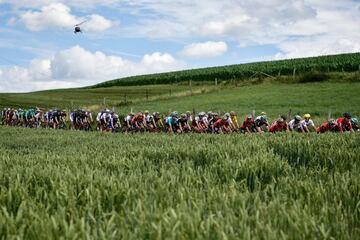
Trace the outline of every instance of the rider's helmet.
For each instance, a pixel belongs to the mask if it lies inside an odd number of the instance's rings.
[[[351,121],[352,125],[357,126],[358,124],[358,119],[355,117],[353,117],[352,119],[351,117]]]
[[[197,115],[201,116],[205,116],[206,115],[205,112],[201,112]]]
[[[207,115],[211,116],[209,115],[212,115],[212,111],[208,111],[207,114]]]
[[[331,125],[335,125],[336,123],[335,119],[331,118],[328,120],[328,124]]]
[[[283,123],[285,120],[281,117],[276,121],[279,123]]]
[[[347,112],[346,112],[343,114],[344,118],[351,119],[351,114]]]
[[[261,114],[259,115],[266,116],[266,112],[261,112]]]
[[[147,110],[144,111],[145,114],[149,114],[149,111]]]
[[[287,119],[288,118],[284,115],[280,115],[282,116],[280,118],[284,120],[282,121],[286,121]]]
[[[252,115],[247,115],[247,119],[252,119],[253,118]]]
[[[213,111],[212,116],[215,116],[213,117],[220,115],[218,113],[214,112]]]
[[[296,120],[294,121],[301,121],[301,117],[299,115],[295,115],[294,119]]]
[[[230,117],[230,114],[229,113],[225,113],[224,116],[228,118]]]
[[[187,115],[183,113],[182,115],[181,113],[181,118],[186,118],[187,116]]]
[[[191,115],[191,112],[190,111],[186,111],[187,116],[188,115]]]
[[[311,117],[311,115],[307,113],[308,114],[304,114],[303,118],[306,119],[310,119]]]
[[[132,112],[129,113],[130,116],[134,116],[134,113]]]
[[[230,114],[230,116],[235,116],[236,114],[236,112],[235,111],[231,111]]]

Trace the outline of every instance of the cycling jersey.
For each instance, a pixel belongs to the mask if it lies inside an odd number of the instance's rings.
[[[331,125],[327,122],[325,123],[324,123],[319,127],[316,129],[317,133],[324,133],[328,131],[334,132],[338,132],[340,131],[340,127],[336,124]]]
[[[223,121],[222,119],[218,119],[213,125],[214,130],[216,128],[220,128],[226,126],[224,127],[229,127],[229,121],[225,120],[227,121]]]
[[[231,116],[230,118],[231,122],[236,126],[234,127],[238,127],[238,120],[236,116]]]
[[[142,115],[137,115],[133,117],[131,121],[132,121],[132,123],[138,122],[137,123],[143,122],[144,118],[144,116]]]
[[[97,115],[96,119],[99,123],[101,119],[101,116],[103,113],[104,112],[99,112]]]
[[[246,119],[243,123],[241,127],[243,129],[249,128],[247,129],[251,130],[255,125],[253,124],[255,124],[253,119]]]
[[[268,122],[265,117],[261,116],[259,116],[255,118],[255,125],[256,127],[260,127],[266,125],[264,126],[269,126]]]
[[[301,125],[301,121],[297,121],[294,119],[290,121],[289,124],[289,129],[292,130],[300,130],[302,128]]]
[[[343,131],[352,131],[353,128],[352,127],[351,120],[346,118],[338,118],[336,121],[339,126],[342,132]]]
[[[276,132],[280,132],[288,130],[288,126],[287,122],[283,121],[285,122],[280,123],[277,121],[276,121],[270,126],[269,131],[270,132],[274,133]]]
[[[170,126],[175,126],[177,123],[177,119],[170,116],[166,118],[166,124],[168,124]]]
[[[313,127],[315,126],[313,120],[309,119],[310,120],[305,120],[305,119],[301,121],[300,120],[300,124],[301,128],[308,127]]]

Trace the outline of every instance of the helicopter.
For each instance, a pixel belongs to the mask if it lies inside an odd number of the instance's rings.
[[[80,33],[82,33],[82,31],[80,27],[80,25],[81,25],[86,22],[88,21],[84,21],[82,22],[73,26],[76,28],[74,28],[74,32],[75,34]]]

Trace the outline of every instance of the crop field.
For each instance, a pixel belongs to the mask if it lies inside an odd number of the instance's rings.
[[[293,114],[303,114],[308,111],[319,123],[327,118],[329,110],[336,118],[346,111],[350,112],[355,116],[360,117],[360,109],[358,104],[360,100],[360,82],[344,82],[328,81],[324,82],[287,84],[283,83],[265,83],[253,85],[237,86],[227,86],[217,89],[210,86],[194,86],[192,96],[186,86],[173,87],[172,96],[169,96],[169,85],[153,86],[149,92],[149,100],[145,99],[145,89],[140,86],[97,89],[80,89],[58,90],[32,93],[0,94],[0,107],[20,107],[24,108],[36,106],[46,109],[55,108],[74,109],[80,107],[90,110],[94,113],[104,107],[112,108],[122,116],[133,110],[134,112],[148,110],[152,112],[157,111],[166,115],[170,110],[179,112],[190,111],[209,111],[224,112],[233,110],[237,112],[241,120],[254,109],[258,113],[265,110],[271,118],[275,118],[280,114],[287,114],[290,108]],[[128,93],[128,103],[123,105],[123,93]],[[103,105],[103,98],[106,98],[106,105]]]
[[[360,134],[347,134],[303,135],[299,134],[251,136],[235,135],[186,135],[180,136],[158,135],[124,135],[59,131],[14,128],[0,127],[0,237],[5,238],[22,238],[33,239],[46,238],[89,239],[93,238],[114,239],[324,239],[360,239],[360,156],[359,152]]]
[[[166,84],[184,82],[191,80],[201,82],[218,80],[219,82],[223,81],[236,80],[234,79],[245,81],[260,72],[273,76],[273,77],[285,75],[304,74],[311,72],[351,72],[360,71],[360,53],[354,53],[350,54],[344,54],[325,56],[304,58],[263,62],[258,62],[243,64],[215,67],[198,69],[194,69],[174,72],[146,75],[122,78],[97,84],[93,88],[103,87],[122,86],[146,85],[157,84]]]
[[[27,93],[0,93],[0,107],[5,107],[9,106],[18,107],[26,107],[37,106],[45,108],[51,108],[58,107],[63,108],[100,106],[104,104],[111,106],[117,107],[135,102],[158,99],[159,98],[182,96],[190,94],[188,86],[178,85],[174,86],[168,85],[152,85],[150,86],[116,87],[107,88],[85,89],[61,89],[44,91]],[[194,86],[192,89],[194,94],[198,93],[202,86]],[[206,87],[209,91],[212,88]]]

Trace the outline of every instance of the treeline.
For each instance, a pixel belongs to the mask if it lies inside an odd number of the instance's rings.
[[[239,80],[245,80],[255,75],[253,74],[262,73],[267,74],[274,77],[279,76],[288,76],[296,74],[301,74],[315,71],[322,72],[352,72],[360,70],[360,53],[353,53],[351,54],[344,54],[305,58],[262,62],[215,67],[187,70],[156,74],[144,75],[122,78],[105,82],[89,87],[90,88],[121,86],[148,85],[178,83],[189,81],[201,82],[206,81],[215,81],[220,82],[234,79]]]

